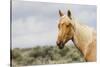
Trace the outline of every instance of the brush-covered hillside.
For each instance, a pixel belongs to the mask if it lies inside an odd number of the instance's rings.
[[[85,62],[85,61],[82,54],[80,52],[75,46],[71,45],[72,46],[67,46],[63,48],[65,49],[60,49],[56,46],[40,46],[42,47],[38,46],[31,48],[16,48],[12,49],[11,53],[12,51],[12,60],[11,58],[12,62],[12,65],[15,66],[21,66],[34,65],[49,64],[59,64],[72,63]]]

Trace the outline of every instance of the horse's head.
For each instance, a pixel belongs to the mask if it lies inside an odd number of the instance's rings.
[[[65,43],[72,39],[73,35],[73,27],[71,14],[70,10],[68,10],[67,15],[63,15],[65,14],[59,10],[60,19],[58,25],[58,30],[59,28],[58,32],[57,45],[60,49],[64,48]]]

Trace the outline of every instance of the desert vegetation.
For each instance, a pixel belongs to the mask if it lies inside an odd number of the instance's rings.
[[[85,62],[85,61],[82,54],[80,52],[75,46],[71,45],[71,46],[64,47],[64,49],[60,49],[56,46],[38,46],[31,48],[15,48],[11,50],[12,54],[12,60],[11,58],[12,62],[12,65],[15,66],[21,66],[34,65],[49,64],[59,64],[72,63],[81,62]]]

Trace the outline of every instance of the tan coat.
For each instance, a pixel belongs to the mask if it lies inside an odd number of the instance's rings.
[[[80,50],[83,54],[85,59],[87,60],[85,61],[96,61],[96,33],[93,29],[88,27],[88,26],[77,24],[79,23],[75,23],[75,29],[76,27],[74,34],[74,39],[73,37],[74,43]]]
[[[69,10],[68,9],[67,15],[63,15],[65,14],[63,12],[59,10],[60,19],[59,22],[58,27],[59,29],[57,43],[58,46],[61,50],[64,46],[66,42],[67,43],[69,40],[72,40],[76,47],[81,51],[84,56],[84,57],[86,60],[87,61],[96,61],[96,34],[95,30],[94,30],[91,28],[85,25],[82,25],[77,22],[74,21],[71,15],[71,11]]]

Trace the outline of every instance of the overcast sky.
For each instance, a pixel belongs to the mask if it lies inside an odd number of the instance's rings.
[[[97,23],[96,17],[97,19],[96,10],[96,6],[92,5],[91,6],[89,5],[78,5],[68,4],[52,3],[37,2],[19,1],[12,0],[12,47],[14,48],[18,47],[16,48],[24,48],[31,47],[39,45],[56,45],[57,31],[57,24],[59,17],[59,16],[58,12],[60,8],[66,15],[68,9],[70,9],[74,18],[75,19],[81,23],[85,24],[96,29],[96,21]]]

